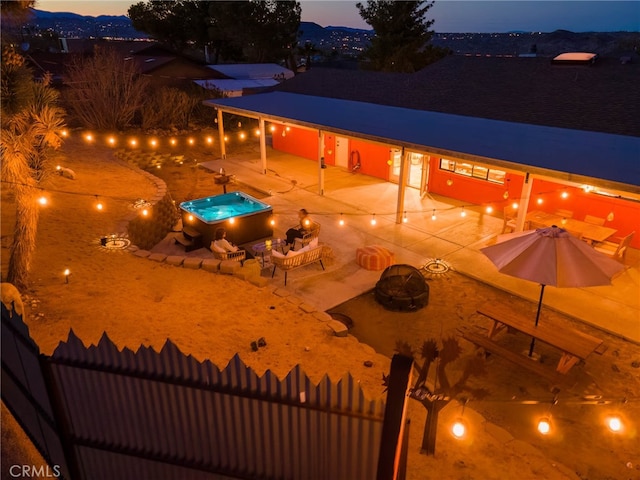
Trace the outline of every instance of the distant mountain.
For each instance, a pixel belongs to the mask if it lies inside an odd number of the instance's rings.
[[[31,29],[43,31],[49,30],[55,32],[61,37],[77,38],[108,37],[136,39],[149,38],[146,34],[134,29],[129,18],[125,15],[115,16],[111,15],[85,16],[69,12],[51,12],[33,9],[33,15],[28,25]]]

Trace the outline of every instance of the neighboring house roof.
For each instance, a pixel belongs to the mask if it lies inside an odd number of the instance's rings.
[[[210,90],[216,90],[227,96],[235,96],[242,95],[243,91],[248,90],[262,89],[275,86],[280,82],[274,79],[207,79],[205,80],[194,80],[195,83],[204,88]]]
[[[494,120],[367,103],[280,92],[272,92],[234,98],[206,100],[204,104],[249,117],[263,116],[267,120],[284,122],[291,121],[301,125],[424,151],[461,158],[480,159],[490,164],[513,170],[525,170],[533,173],[640,194],[640,138]]]
[[[275,64],[266,63],[264,64],[234,64],[208,65],[209,68],[218,72],[232,79],[264,79],[268,78],[273,79],[289,79],[294,77],[294,73],[288,69]]]
[[[397,74],[348,70],[325,69],[316,67],[276,87],[278,91],[352,100],[430,111],[517,122],[626,135],[640,136],[640,62],[624,64],[615,59],[601,58],[592,66],[576,66],[552,65],[549,58],[518,58],[449,56],[413,74]]]

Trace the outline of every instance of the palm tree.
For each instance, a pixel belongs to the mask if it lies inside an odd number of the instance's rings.
[[[13,191],[16,208],[16,221],[8,266],[7,281],[14,284],[18,289],[27,287],[29,271],[36,243],[36,237],[39,215],[37,196],[40,189],[39,184],[46,177],[48,155],[51,149],[59,147],[61,143],[61,131],[64,126],[63,117],[63,110],[55,106],[58,96],[57,91],[50,87],[50,78],[46,77],[41,81],[36,82],[29,78],[31,92],[25,105],[15,106],[16,113],[3,118],[0,140],[0,154],[2,158],[2,181]],[[3,91],[3,95],[12,93]]]

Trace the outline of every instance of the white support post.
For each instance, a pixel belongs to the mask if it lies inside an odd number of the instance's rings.
[[[403,147],[401,151],[401,159],[400,172],[398,184],[397,211],[396,209],[396,223],[402,223],[404,209],[405,199],[405,188],[406,180],[408,176],[408,164],[404,147]]]
[[[318,194],[323,197],[324,193],[324,172],[325,168],[324,159],[324,133],[322,130],[318,130],[318,186]]]
[[[531,195],[533,182],[533,177],[530,173],[526,172],[525,175],[525,179],[520,196],[518,203],[518,212],[516,222],[516,231],[520,232],[524,230],[524,226],[526,218],[527,210]]]
[[[263,117],[259,117],[259,122],[260,144],[260,152],[262,169],[262,173],[266,175],[267,171],[267,167],[266,144],[266,137],[265,122]]]
[[[219,134],[220,150],[222,159],[226,159],[226,147],[224,139],[225,136],[224,131],[223,118],[223,114],[222,110],[218,108],[217,110],[218,130]]]

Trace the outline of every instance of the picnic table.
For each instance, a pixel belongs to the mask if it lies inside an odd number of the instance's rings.
[[[493,321],[493,324],[489,330],[487,336],[489,341],[493,341],[495,336],[500,332],[506,330],[521,332],[561,351],[561,356],[555,371],[564,374],[568,373],[572,367],[581,361],[585,361],[592,353],[602,354],[606,351],[606,347],[601,339],[575,329],[562,326],[555,323],[545,322],[544,319],[536,326],[533,318],[513,310],[509,306],[502,304],[487,304],[478,308],[477,312]]]

